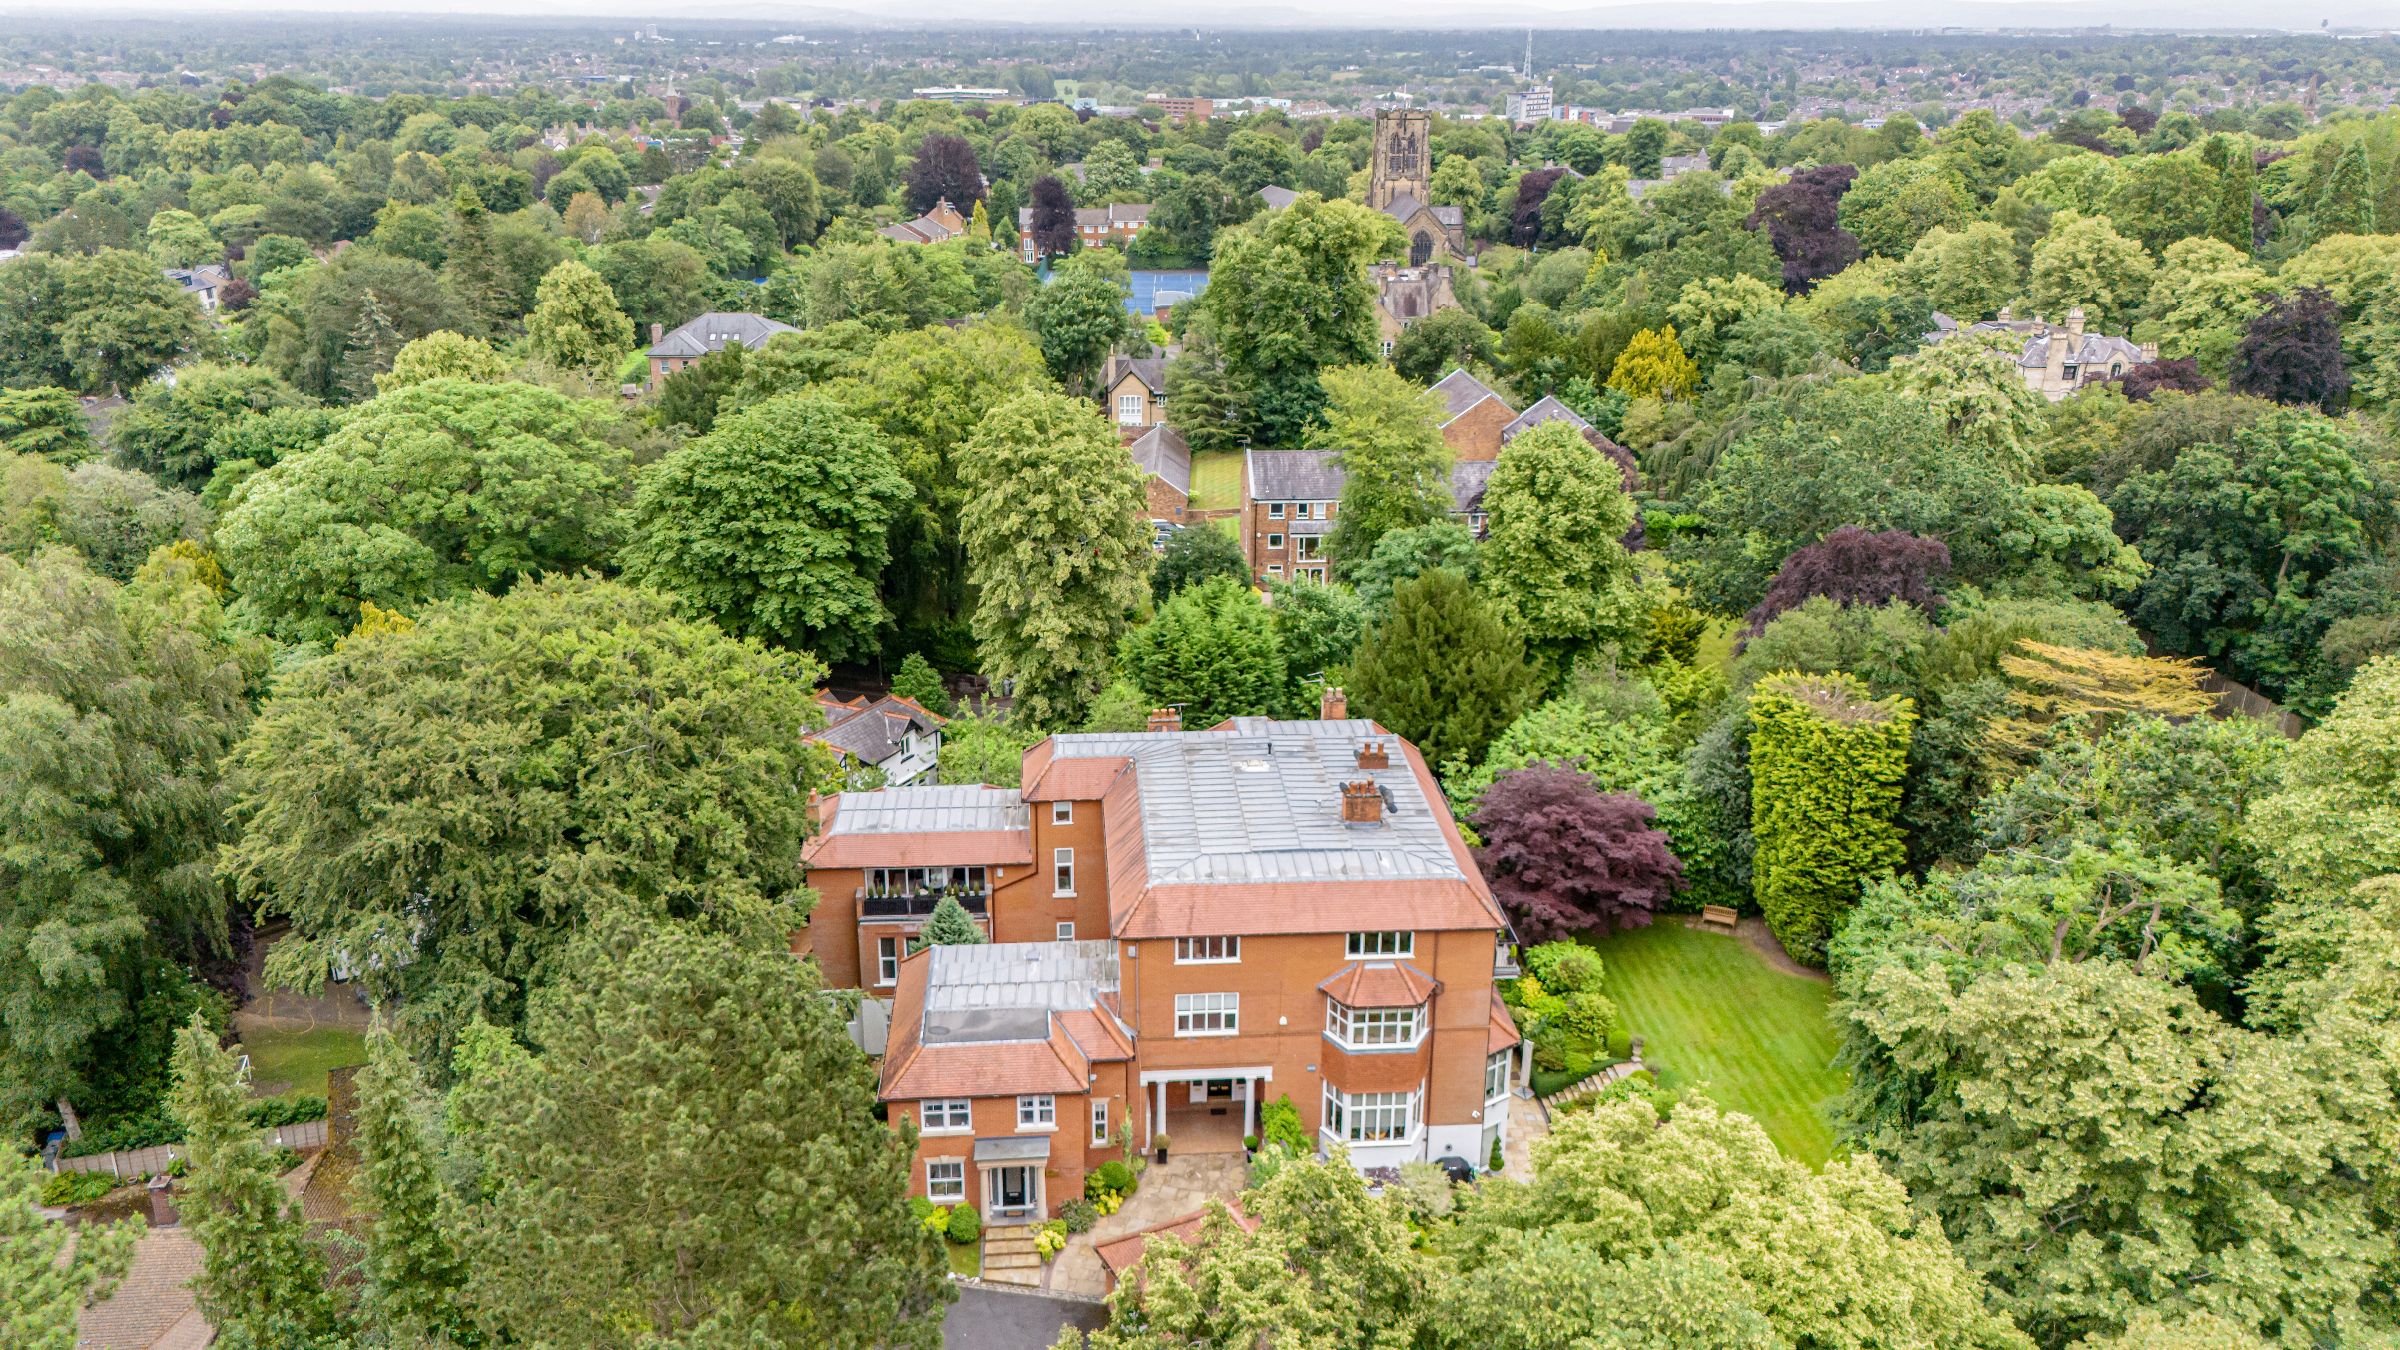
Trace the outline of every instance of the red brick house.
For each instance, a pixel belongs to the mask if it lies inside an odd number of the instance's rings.
[[[1486,386],[1462,369],[1455,369],[1431,388],[1443,398],[1446,414],[1440,430],[1457,460],[1492,460],[1497,458],[1505,430],[1518,415],[1517,411]]]
[[[1075,211],[1075,232],[1078,245],[1084,249],[1112,244],[1128,245],[1145,225],[1152,207],[1147,203],[1116,203],[1103,206],[1080,208]],[[1018,215],[1020,259],[1031,267],[1040,261],[1034,239],[1031,207],[1020,207]]]
[[[929,912],[935,867],[983,869],[940,882],[972,893],[994,943],[906,954],[904,943],[870,972],[894,997],[880,1090],[892,1120],[921,1128],[913,1191],[944,1203],[974,1203],[990,1221],[1037,1220],[1081,1192],[1085,1173],[1116,1153],[1120,1126],[1145,1150],[1167,1137],[1176,1152],[1235,1151],[1265,1102],[1288,1095],[1321,1150],[1344,1148],[1360,1168],[1455,1155],[1480,1164],[1503,1134],[1522,1043],[1494,985],[1515,970],[1509,930],[1419,753],[1369,720],[1347,719],[1339,690],[1329,690],[1321,720],[1236,719],[1206,731],[1181,732],[1166,712],[1151,733],[1052,736],[1025,754],[1022,788],[890,789],[835,798],[811,857],[823,901],[794,945],[816,956],[830,985],[853,984],[854,963],[900,924],[839,898],[864,869],[918,887],[899,902]]]
[[[1192,478],[1192,453],[1187,443],[1173,428],[1162,423],[1153,425],[1130,440],[1128,447],[1135,462],[1145,473],[1144,487],[1149,520],[1180,525],[1189,519]]]

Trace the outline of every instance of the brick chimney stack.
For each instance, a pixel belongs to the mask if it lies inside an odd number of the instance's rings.
[[[1346,692],[1342,687],[1326,685],[1321,694],[1320,720],[1347,720]]]
[[[1342,786],[1342,820],[1347,825],[1380,825],[1383,818],[1383,799],[1378,786],[1371,780],[1345,782]]]
[[[663,323],[653,322],[650,326],[651,345],[655,346],[663,340],[664,328]]]
[[[1168,707],[1153,710],[1148,717],[1147,730],[1151,732],[1176,732],[1182,729],[1179,709]]]
[[[1390,768],[1390,759],[1386,744],[1381,739],[1364,742],[1357,748],[1356,765],[1360,770],[1381,770]]]

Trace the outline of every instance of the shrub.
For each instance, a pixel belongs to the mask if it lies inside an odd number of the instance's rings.
[[[326,1119],[329,1110],[327,1098],[320,1095],[300,1094],[255,1102],[248,1109],[249,1122],[263,1129]]]
[[[1606,1038],[1606,1051],[1611,1062],[1621,1062],[1631,1058],[1631,1034],[1629,1028],[1620,1022],[1611,1027]]]
[[[1085,1191],[1087,1199],[1097,1200],[1101,1192],[1115,1192],[1121,1196],[1131,1195],[1137,1189],[1137,1182],[1132,1168],[1122,1161],[1112,1159],[1104,1163],[1087,1176]]]
[[[40,1193],[41,1204],[52,1207],[71,1207],[90,1203],[110,1193],[122,1184],[114,1175],[104,1172],[60,1172],[43,1181]]]
[[[1266,1144],[1281,1145],[1293,1157],[1306,1157],[1314,1153],[1313,1143],[1289,1095],[1284,1094],[1261,1108],[1260,1119],[1261,1133]]]
[[[1068,1232],[1080,1234],[1089,1231],[1096,1223],[1100,1213],[1097,1207],[1091,1200],[1075,1199],[1065,1203],[1061,1210],[1061,1218]]]
[[[1505,1156],[1502,1139],[1495,1135],[1487,1161],[1487,1172],[1497,1174],[1505,1169]]]
[[[274,1174],[280,1176],[288,1173],[300,1165],[303,1155],[296,1149],[287,1146],[274,1149],[269,1155],[268,1164]]]
[[[1564,1071],[1567,1052],[1567,1040],[1564,1029],[1555,1024],[1545,1024],[1537,1027],[1531,1038],[1533,1042],[1533,1061],[1537,1075],[1544,1073],[1556,1074]]]
[[[1054,1219],[1046,1222],[1036,1230],[1035,1239],[1037,1252],[1044,1263],[1050,1262],[1067,1243],[1068,1227],[1064,1220]]]
[[[1570,1035],[1580,1041],[1587,1041],[1596,1047],[1604,1043],[1617,1020],[1617,1006],[1604,994],[1593,992],[1577,992],[1566,999],[1562,1021]]]
[[[947,1224],[947,1236],[950,1242],[962,1245],[975,1242],[980,1238],[980,1217],[972,1206],[961,1204],[950,1211]]]

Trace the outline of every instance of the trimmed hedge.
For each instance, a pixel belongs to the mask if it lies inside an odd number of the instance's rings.
[[[1750,699],[1754,891],[1769,925],[1786,951],[1799,961],[1822,964],[1828,937],[1858,899],[1863,882],[1906,861],[1906,840],[1897,823],[1916,713],[1910,699],[1876,700],[1865,684],[1848,674],[1806,675],[1783,671],[1758,681]]]

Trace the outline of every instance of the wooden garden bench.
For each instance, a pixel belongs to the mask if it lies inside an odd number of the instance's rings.
[[[1702,926],[1721,926],[1728,932],[1736,931],[1738,923],[1738,912],[1730,907],[1712,904],[1704,906],[1701,912]]]

